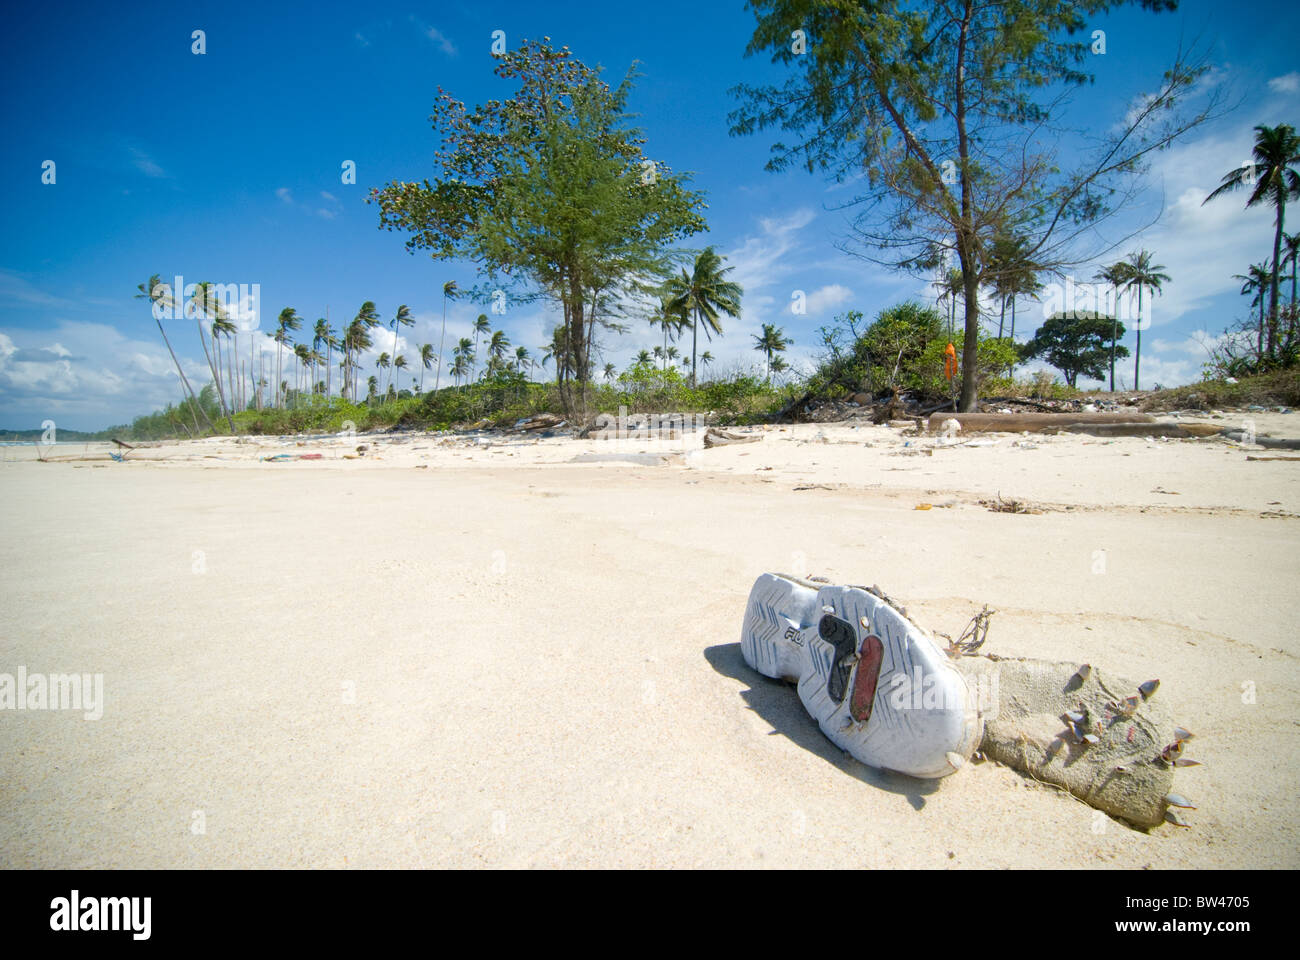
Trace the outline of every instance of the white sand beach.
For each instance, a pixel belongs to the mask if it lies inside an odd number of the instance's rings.
[[[53,456],[100,458],[38,463],[32,447],[3,450],[0,672],[103,674],[103,717],[94,721],[73,710],[0,710],[0,867],[127,867],[716,866],[735,867],[1300,867],[1299,716],[1300,463],[1224,441],[988,434],[949,446],[882,426],[835,424],[748,428],[761,442],[703,450],[698,433],[673,441],[402,436],[174,443],[142,448],[113,463],[102,445],[56,447]],[[1186,830],[1168,824],[1144,834],[991,760],[935,783],[873,770],[845,756],[822,735],[791,688],[753,673],[740,658],[739,629],[750,584],[765,570],[881,586],[927,629],[955,635],[985,603],[995,609],[986,649],[1001,655],[1089,661],[1123,677],[1155,678],[1204,765],[1178,771],[1176,788],[1196,802]],[[1261,433],[1300,436],[1297,415],[1251,414]],[[1042,512],[995,513],[979,501],[1003,496]],[[322,453],[321,460],[264,461],[281,453]]]

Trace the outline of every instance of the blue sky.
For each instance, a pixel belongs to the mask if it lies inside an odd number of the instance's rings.
[[[31,428],[49,417],[66,428],[99,430],[180,397],[175,375],[148,308],[131,296],[148,275],[259,285],[262,332],[288,304],[311,323],[328,309],[336,327],[369,298],[386,320],[405,302],[418,318],[398,348],[410,357],[420,342],[436,342],[444,280],[473,285],[473,267],[405,254],[401,236],[378,231],[376,209],[362,202],[371,185],[429,175],[436,142],[426,120],[438,85],[474,104],[503,94],[490,57],[491,32],[504,29],[509,46],[546,35],[618,78],[635,59],[642,74],[632,101],[652,156],[694,174],[694,185],[708,194],[710,232],[690,242],[717,246],[746,288],[743,313],[710,348],[723,369],[761,364],[749,337],[765,322],[777,322],[795,341],[790,358],[806,370],[816,352],[816,329],[849,308],[868,314],[925,290],[924,284],[842,253],[834,245],[845,233],[844,214],[832,209],[845,193],[809,173],[766,174],[767,137],[728,137],[729,87],[781,76],[763,57],[743,58],[754,17],[740,2],[389,4],[363,4],[28,4],[10,11],[0,61],[6,143],[0,151],[0,196],[6,216],[0,240],[0,428]],[[1075,112],[1103,130],[1161,76],[1180,40],[1208,39],[1219,82],[1228,84],[1242,105],[1156,159],[1136,221],[1163,207],[1163,218],[1134,242],[1153,251],[1172,277],[1143,337],[1143,385],[1183,383],[1200,375],[1199,333],[1215,334],[1248,311],[1232,275],[1270,255],[1273,217],[1266,211],[1243,212],[1237,199],[1199,205],[1224,171],[1248,158],[1255,123],[1300,123],[1300,69],[1292,31],[1253,32],[1269,15],[1194,1],[1164,16],[1126,10],[1096,24],[1107,33],[1107,55],[1095,58],[1096,85],[1076,97]],[[492,321],[536,354],[555,320],[542,307],[518,306]],[[206,366],[192,322],[167,328],[190,376],[206,380]],[[622,365],[637,351],[660,341],[646,325],[603,343],[603,359]],[[465,334],[484,305],[460,303],[449,309],[448,340]],[[1042,309],[1026,301],[1017,333],[1030,333]],[[793,290],[805,291],[809,310],[796,316],[789,307]],[[355,161],[357,184],[341,183],[341,163]],[[190,52],[196,29],[205,30],[206,54]],[[56,183],[40,182],[46,160],[56,162]]]

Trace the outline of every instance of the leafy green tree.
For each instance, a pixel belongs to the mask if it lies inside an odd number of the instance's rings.
[[[1070,387],[1075,387],[1078,376],[1098,380],[1103,379],[1110,353],[1108,342],[1113,335],[1116,321],[1111,317],[1092,312],[1054,313],[1037,330],[1033,338],[1020,349],[1021,360],[1043,358],[1050,365],[1061,371]],[[1119,358],[1128,356],[1127,347],[1119,346],[1114,351]],[[1119,324],[1118,336],[1122,338],[1125,329]]]
[[[1024,253],[1043,273],[1094,260],[1097,229],[1140,185],[1147,158],[1214,114],[1221,94],[1197,84],[1207,68],[1203,60],[1179,57],[1153,91],[1086,145],[1066,125],[1064,90],[1091,82],[1089,24],[1110,10],[1128,5],[1120,0],[1079,0],[1075,2],[984,0],[748,0],[758,22],[746,54],[770,51],[774,62],[791,68],[789,80],[781,88],[738,86],[741,107],[731,115],[734,135],[774,129],[781,133],[767,168],[779,171],[795,165],[859,186],[849,247],[864,257],[915,275],[926,275],[953,254],[962,273],[965,323],[960,410],[975,410],[980,287],[988,281],[989,257],[998,233],[1014,233],[1026,238]],[[1072,144],[1068,153],[1048,153],[1042,144],[1054,135]],[[1139,0],[1148,10],[1172,10],[1173,0]],[[809,40],[804,50],[789,42],[794,30],[804,30]],[[1177,109],[1194,92],[1194,110]]]
[[[585,405],[594,327],[604,322],[597,307],[603,296],[644,296],[672,272],[671,243],[704,229],[702,196],[685,189],[686,178],[644,156],[642,134],[630,125],[626,105],[633,84],[631,71],[616,89],[601,81],[599,72],[545,41],[523,45],[496,58],[495,74],[518,85],[512,95],[470,109],[441,90],[431,118],[442,144],[433,181],[391,183],[368,198],[380,206],[380,227],[409,233],[408,250],[427,249],[437,259],[459,258],[475,262],[489,283],[501,278],[531,286],[539,296],[562,306],[564,363],[556,363],[562,399],[569,408]],[[576,399],[565,381],[571,373],[578,380]]]
[[[1266,353],[1272,359],[1276,354],[1278,315],[1278,291],[1286,205],[1288,200],[1300,198],[1300,137],[1292,126],[1284,124],[1275,127],[1255,126],[1256,137],[1252,152],[1252,162],[1230,170],[1222,178],[1220,186],[1207,196],[1202,205],[1217,197],[1237,190],[1251,188],[1246,204],[1247,208],[1267,203],[1275,209],[1275,230],[1269,288],[1268,333],[1266,343],[1261,335],[1261,358]]]

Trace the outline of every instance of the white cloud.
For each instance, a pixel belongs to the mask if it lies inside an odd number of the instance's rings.
[[[282,187],[275,190],[275,195],[283,202],[287,204],[292,204],[293,202],[292,194],[290,189],[286,187]]]
[[[443,34],[435,28],[431,27],[426,30],[426,36],[440,47],[443,53],[450,55],[454,55],[457,51],[455,45]]]
[[[1290,94],[1300,92],[1300,72],[1292,71],[1292,72],[1273,78],[1268,81],[1268,86],[1273,92],[1278,93]]]
[[[164,178],[168,175],[150,156],[143,151],[135,147],[127,147],[132,156],[132,162],[134,166],[147,176],[154,178]]]

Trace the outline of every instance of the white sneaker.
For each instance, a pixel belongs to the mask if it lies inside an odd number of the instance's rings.
[[[978,745],[982,725],[976,703],[965,680],[931,638],[884,599],[863,587],[825,585],[776,574],[763,574],[751,590],[740,640],[745,663],[768,678],[796,680],[800,699],[828,738],[864,764],[925,778],[945,777],[960,768]]]

